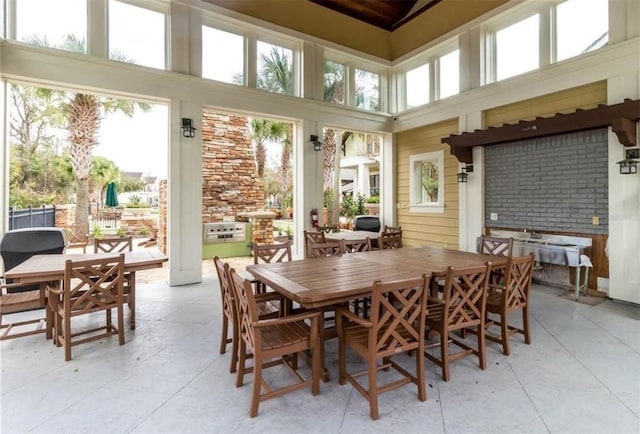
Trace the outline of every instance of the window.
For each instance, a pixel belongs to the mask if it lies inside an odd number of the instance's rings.
[[[459,93],[459,50],[455,50],[440,57],[438,62],[439,64],[439,99],[445,98]]]
[[[429,71],[429,63],[425,64],[410,70],[406,74],[406,107],[408,108],[415,107],[429,103],[429,88],[430,84]]]
[[[379,196],[380,192],[380,176],[379,172],[374,174],[369,174],[369,179],[370,189],[369,196]]]
[[[109,0],[109,59],[161,69],[165,69],[166,59],[166,12],[159,11],[135,6],[116,0]]]
[[[496,79],[500,80],[539,68],[539,15],[537,14],[511,25],[496,32],[495,36],[496,50]]]
[[[568,0],[556,6],[556,60],[559,61],[600,48],[608,42],[608,0]]]
[[[244,85],[244,36],[224,31],[206,26],[202,26],[202,77],[206,78],[240,85]]]
[[[367,110],[375,111],[379,111],[379,75],[374,73],[359,69],[355,69],[355,84],[356,88],[355,97],[355,107]]]
[[[341,104],[345,104],[345,89],[346,65],[329,60],[325,60],[324,65],[324,101],[332,103]]]
[[[67,0],[64,5],[64,13],[61,13],[61,8],[59,2],[48,0],[16,0],[16,18],[15,22],[16,40],[34,45],[45,46],[85,54],[87,53],[87,0]]]
[[[444,213],[444,151],[437,151],[410,156],[410,165],[409,169],[410,177],[410,212]]]
[[[257,88],[271,92],[292,95],[294,94],[293,68],[293,50],[261,41],[257,42]]]

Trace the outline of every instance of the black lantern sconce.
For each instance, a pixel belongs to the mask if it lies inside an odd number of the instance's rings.
[[[313,145],[314,152],[315,151],[321,151],[322,149],[322,143],[317,135],[310,135],[310,140]]]
[[[472,173],[473,171],[473,165],[471,164],[465,164],[465,166],[461,168],[461,170],[457,175],[457,179],[459,183],[467,183],[468,177],[468,173]]]
[[[192,119],[190,118],[182,118],[182,124],[181,126],[183,137],[190,138],[196,137],[195,136],[195,134],[196,128],[192,126]]]
[[[625,150],[625,159],[618,161],[620,174],[638,174],[638,158],[640,158],[640,148],[636,148],[632,149]]]

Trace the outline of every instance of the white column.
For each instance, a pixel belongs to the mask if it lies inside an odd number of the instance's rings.
[[[310,213],[311,209],[316,208],[322,217],[323,201],[323,151],[314,151],[309,139],[309,135],[317,135],[322,140],[323,125],[314,120],[305,120],[297,130],[295,145],[295,159],[298,163],[294,165],[294,221],[295,225],[294,246],[294,256],[301,259],[304,255],[303,230],[311,228]]]
[[[196,9],[192,9],[186,5],[171,1],[170,8],[169,54],[168,65],[171,71],[181,73],[187,74],[191,73],[197,76],[201,76],[201,28],[200,11]],[[193,11],[193,17],[190,15]]]
[[[202,105],[172,99],[170,107],[170,126],[168,196],[168,230],[169,282],[170,286],[202,282],[202,245],[203,241],[202,230],[202,170],[201,131]],[[196,136],[192,138],[186,138],[182,136],[181,121],[183,117],[191,118],[196,129]]]
[[[474,147],[472,152],[473,158],[473,171],[468,177],[467,183],[459,183],[459,249],[466,251],[475,251],[476,248],[475,239],[482,234],[484,226],[484,149],[481,147]],[[483,120],[481,111],[460,116],[459,119],[459,132],[471,131],[483,128]]]
[[[636,303],[640,303],[640,232],[640,174],[630,175],[621,175],[616,162],[623,159],[624,147],[618,141],[617,136],[609,130],[609,236],[608,241],[609,275],[609,294],[610,298]],[[624,98],[630,98],[637,99],[640,95],[640,74],[637,72],[612,78],[607,82],[608,104],[614,104],[622,102]]]
[[[397,217],[396,212],[397,202],[395,177],[396,169],[396,155],[394,145],[395,135],[389,134],[384,134],[381,146],[380,175],[380,211],[381,223],[391,226],[397,226]]]
[[[356,193],[359,193],[365,196],[369,196],[369,167],[363,163],[359,163],[357,167],[357,174]]]
[[[2,146],[2,150],[0,153],[0,233],[0,240],[8,228],[9,187],[9,144],[8,135],[5,128],[8,122],[4,121],[0,123],[0,135]],[[6,105],[7,103],[7,82],[1,79],[0,84],[0,119],[6,119],[7,111]]]

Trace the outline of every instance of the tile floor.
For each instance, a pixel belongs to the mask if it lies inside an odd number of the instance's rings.
[[[497,344],[487,343],[488,369],[480,371],[475,360],[468,358],[452,363],[452,381],[442,382],[439,371],[426,360],[428,401],[418,402],[415,386],[409,385],[381,395],[379,421],[370,421],[367,401],[350,386],[337,384],[337,341],[327,343],[327,358],[332,380],[321,384],[321,394],[314,397],[307,389],[261,403],[258,418],[248,418],[252,376],[246,378],[244,387],[235,388],[235,377],[229,374],[229,354],[218,354],[221,311],[217,280],[212,267],[206,266],[204,283],[171,288],[157,279],[158,273],[139,276],[137,328],[134,332],[127,329],[125,346],[119,346],[115,337],[74,347],[72,361],[65,363],[62,348],[56,348],[41,335],[1,342],[1,433],[15,433],[314,433],[417,432],[475,433],[640,433],[640,307],[607,301],[594,307],[562,299],[559,289],[534,284],[532,299],[532,345],[525,345],[519,337],[513,338],[511,357],[503,356]],[[277,367],[270,374],[276,382],[284,372]],[[351,354],[350,366],[363,365]],[[410,357],[400,356],[409,368],[413,368]]]

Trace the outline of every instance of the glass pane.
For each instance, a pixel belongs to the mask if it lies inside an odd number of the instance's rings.
[[[538,68],[539,64],[539,17],[537,14],[503,29],[496,33],[496,65],[497,71],[496,76],[497,80],[501,80],[510,77]]]
[[[240,85],[244,85],[244,36],[235,34],[202,25],[202,77],[211,79]]]
[[[60,3],[49,0],[16,0],[16,39],[30,44],[44,46],[86,54],[87,50],[86,38],[87,32],[87,17],[86,0],[66,0],[64,9],[60,7]]]
[[[420,166],[421,192],[421,203],[438,203],[439,178],[439,169],[436,161],[421,161]]]
[[[325,60],[324,67],[324,101],[339,104],[345,104],[344,95],[344,80],[346,68],[344,64],[337,63],[330,60]]]
[[[608,0],[569,0],[557,6],[557,61],[562,60],[606,46],[608,40]]]
[[[406,104],[408,108],[419,106],[428,103],[429,99],[429,64],[425,64],[406,72]]]
[[[257,69],[258,73],[257,80],[257,88],[271,92],[292,95],[293,93],[293,71],[292,67],[293,51],[282,47],[258,41],[257,46],[257,52],[258,56],[257,63]]]
[[[459,50],[456,50],[439,58],[439,86],[440,84],[439,93],[439,97],[442,99],[459,93]]]
[[[377,74],[358,69],[356,69],[355,86],[356,84],[355,103],[355,107],[375,111],[379,111],[379,75]]]
[[[165,14],[147,9],[134,6],[114,0],[110,0],[109,5],[109,59],[161,69],[165,69]]]

